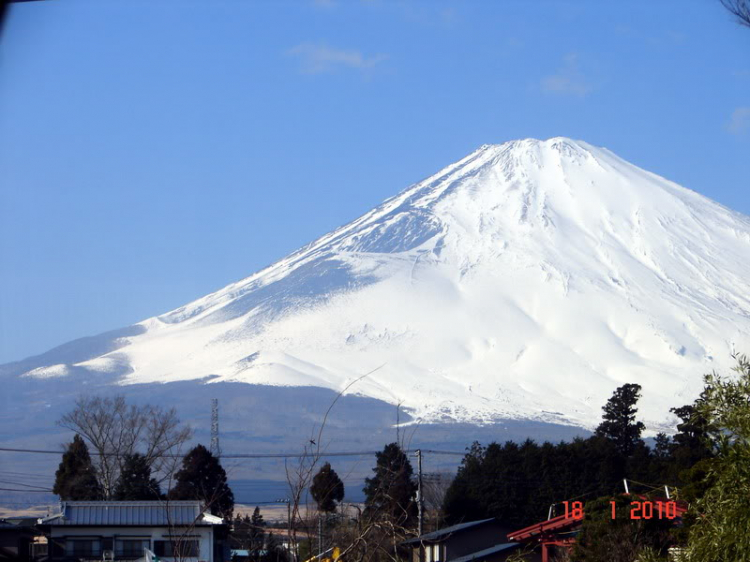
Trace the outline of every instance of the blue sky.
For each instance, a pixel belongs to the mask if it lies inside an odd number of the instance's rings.
[[[0,44],[0,362],[19,359],[82,336],[124,326],[164,312],[246,276],[373,207],[379,202],[484,144],[529,137],[568,136],[609,148],[624,158],[750,215],[750,29],[739,27],[717,0],[604,2],[598,1],[543,1],[403,2],[380,0],[279,1],[217,0],[53,0],[13,5]]]

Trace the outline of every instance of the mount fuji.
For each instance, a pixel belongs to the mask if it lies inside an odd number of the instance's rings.
[[[256,385],[272,403],[275,389],[315,387],[402,406],[412,422],[484,425],[504,420],[524,420],[591,429],[600,421],[601,407],[617,386],[630,382],[643,385],[639,415],[652,433],[672,425],[669,408],[691,402],[702,389],[702,374],[732,367],[731,352],[750,346],[750,218],[629,163],[605,149],[561,137],[543,141],[530,139],[485,146],[389,199],[375,209],[249,277],[167,313],[114,332],[72,342],[44,354],[0,367],[1,380],[35,388],[136,387],[157,384],[176,389],[199,386],[208,396],[215,384]],[[54,402],[49,391],[39,401]]]

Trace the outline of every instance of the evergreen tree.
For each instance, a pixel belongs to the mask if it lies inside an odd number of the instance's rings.
[[[318,506],[319,511],[330,513],[334,512],[338,503],[343,499],[345,491],[344,485],[336,472],[331,467],[330,463],[325,463],[314,477],[310,491]]]
[[[652,480],[646,480],[668,484],[674,484],[674,480],[670,477],[673,470],[672,468],[673,464],[672,451],[674,445],[670,437],[660,431],[656,436],[649,469],[649,476]]]
[[[373,470],[375,476],[366,479],[364,488],[366,509],[365,513],[369,516],[375,518],[386,518],[395,525],[403,527],[411,524],[416,513],[415,497],[417,488],[412,479],[413,469],[406,455],[397,443],[392,443],[385,446],[384,450],[376,454],[377,461],[376,466]]]
[[[161,499],[162,496],[158,482],[151,477],[151,468],[145,456],[138,453],[125,455],[124,462],[118,481],[113,494],[113,499],[117,501],[148,501]]]
[[[245,550],[249,551],[249,559],[257,562],[261,562],[267,559],[266,552],[268,536],[265,531],[266,524],[258,506],[256,507],[252,515],[236,515],[233,524],[231,540],[234,549]]]
[[[448,524],[456,524],[466,520],[472,520],[485,518],[486,508],[478,487],[484,476],[483,470],[484,458],[486,449],[476,440],[467,450],[466,454],[462,460],[456,476],[446,492],[443,504],[443,513]]]
[[[258,506],[256,506],[250,519],[249,518],[251,548],[255,550],[259,550],[263,548],[264,542],[264,532],[265,522],[262,514],[261,514]]]
[[[234,505],[234,498],[232,490],[228,486],[226,473],[219,461],[207,448],[200,444],[195,447],[184,457],[181,470],[176,474],[176,485],[169,493],[169,498],[173,500],[200,500],[215,514],[226,519],[231,519]]]
[[[96,477],[96,473],[86,444],[80,435],[76,434],[64,453],[56,473],[53,491],[62,501],[89,501],[102,499],[103,493]]]
[[[702,460],[710,458],[714,456],[713,444],[716,440],[718,435],[717,428],[705,418],[704,411],[706,396],[712,389],[704,388],[703,392],[693,404],[670,409],[681,421],[677,426],[677,433],[673,436],[671,451],[672,464],[671,479],[681,484],[685,483],[685,479],[691,477],[685,472],[689,470]]]
[[[634,421],[637,410],[636,405],[640,395],[641,386],[637,384],[625,384],[617,389],[603,408],[604,413],[602,422],[595,431],[596,436],[604,437],[614,442],[619,452],[626,457],[632,455],[641,440],[641,434],[645,427],[643,423]]]
[[[654,455],[657,459],[661,460],[665,460],[669,458],[671,451],[672,446],[672,442],[668,435],[660,431],[655,437]]]

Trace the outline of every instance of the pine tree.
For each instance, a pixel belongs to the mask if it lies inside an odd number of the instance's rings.
[[[655,437],[654,455],[658,459],[663,460],[668,458],[672,447],[672,442],[668,435],[660,431]]]
[[[641,440],[641,434],[645,427],[643,423],[634,421],[637,410],[636,405],[640,395],[641,386],[637,384],[625,384],[617,389],[603,408],[604,413],[602,422],[595,431],[596,436],[604,437],[614,442],[619,452],[625,456],[631,456]]]
[[[405,454],[396,442],[385,446],[384,450],[376,454],[377,461],[376,466],[373,470],[375,476],[366,479],[364,491],[366,498],[366,512],[369,516],[379,518],[386,518],[397,526],[406,526],[412,522],[416,512],[416,504],[414,500],[416,493],[416,485],[412,480],[413,470],[411,464]]]
[[[234,496],[232,490],[228,486],[226,473],[216,457],[205,447],[199,444],[195,447],[184,457],[181,470],[176,474],[176,485],[169,493],[169,498],[173,500],[200,500],[215,514],[227,520],[231,519],[234,505]]]
[[[674,436],[672,442],[671,455],[673,459],[673,480],[675,475],[680,483],[684,483],[683,471],[688,471],[699,462],[714,456],[713,444],[716,440],[718,432],[716,427],[707,420],[703,412],[707,395],[711,392],[711,388],[705,388],[693,404],[669,410],[682,420],[677,426],[677,432]]]
[[[326,513],[334,512],[338,503],[343,499],[345,491],[344,485],[336,472],[331,467],[330,463],[325,463],[314,477],[312,482],[311,493],[318,506],[319,510]]]
[[[250,532],[251,549],[256,550],[262,550],[264,542],[264,532],[265,522],[258,506],[256,506],[253,512],[252,516],[249,520]]]
[[[102,499],[103,493],[96,477],[96,473],[86,444],[80,435],[76,434],[64,453],[56,474],[53,492],[64,501],[89,501]]]
[[[456,476],[446,492],[443,504],[443,512],[445,513],[446,523],[451,524],[459,523],[465,520],[472,520],[485,518],[486,510],[483,499],[480,495],[478,489],[485,476],[483,469],[486,448],[481,446],[479,442],[475,441],[467,448],[467,452],[461,462]]]
[[[113,499],[117,501],[147,501],[160,499],[162,496],[158,482],[151,477],[151,469],[147,460],[144,456],[138,453],[130,455],[125,455],[124,462],[118,481],[113,494]]]

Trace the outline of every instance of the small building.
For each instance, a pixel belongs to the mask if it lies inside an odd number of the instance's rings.
[[[146,549],[150,550],[161,559],[183,562],[222,562],[226,559],[224,539],[228,528],[220,517],[214,516],[197,501],[101,501],[75,502],[61,502],[59,513],[38,520],[38,526],[49,538],[49,562],[73,562],[135,560],[144,558]]]
[[[401,546],[412,547],[412,562],[504,562],[520,545],[514,542],[509,542],[505,539],[509,529],[503,526],[494,518],[462,523],[441,529],[403,542]]]
[[[270,540],[268,536],[272,535],[274,544],[292,553],[295,557],[299,555],[300,544],[305,543],[310,543],[310,541],[317,541],[317,536],[304,531],[296,530],[293,534],[287,529],[266,527],[264,531],[266,535],[265,538],[266,543]]]
[[[11,519],[0,519],[0,561],[4,562],[8,561],[17,562],[28,562],[33,560],[34,551],[33,546],[39,531],[32,525],[37,521],[24,518],[13,518]]]

